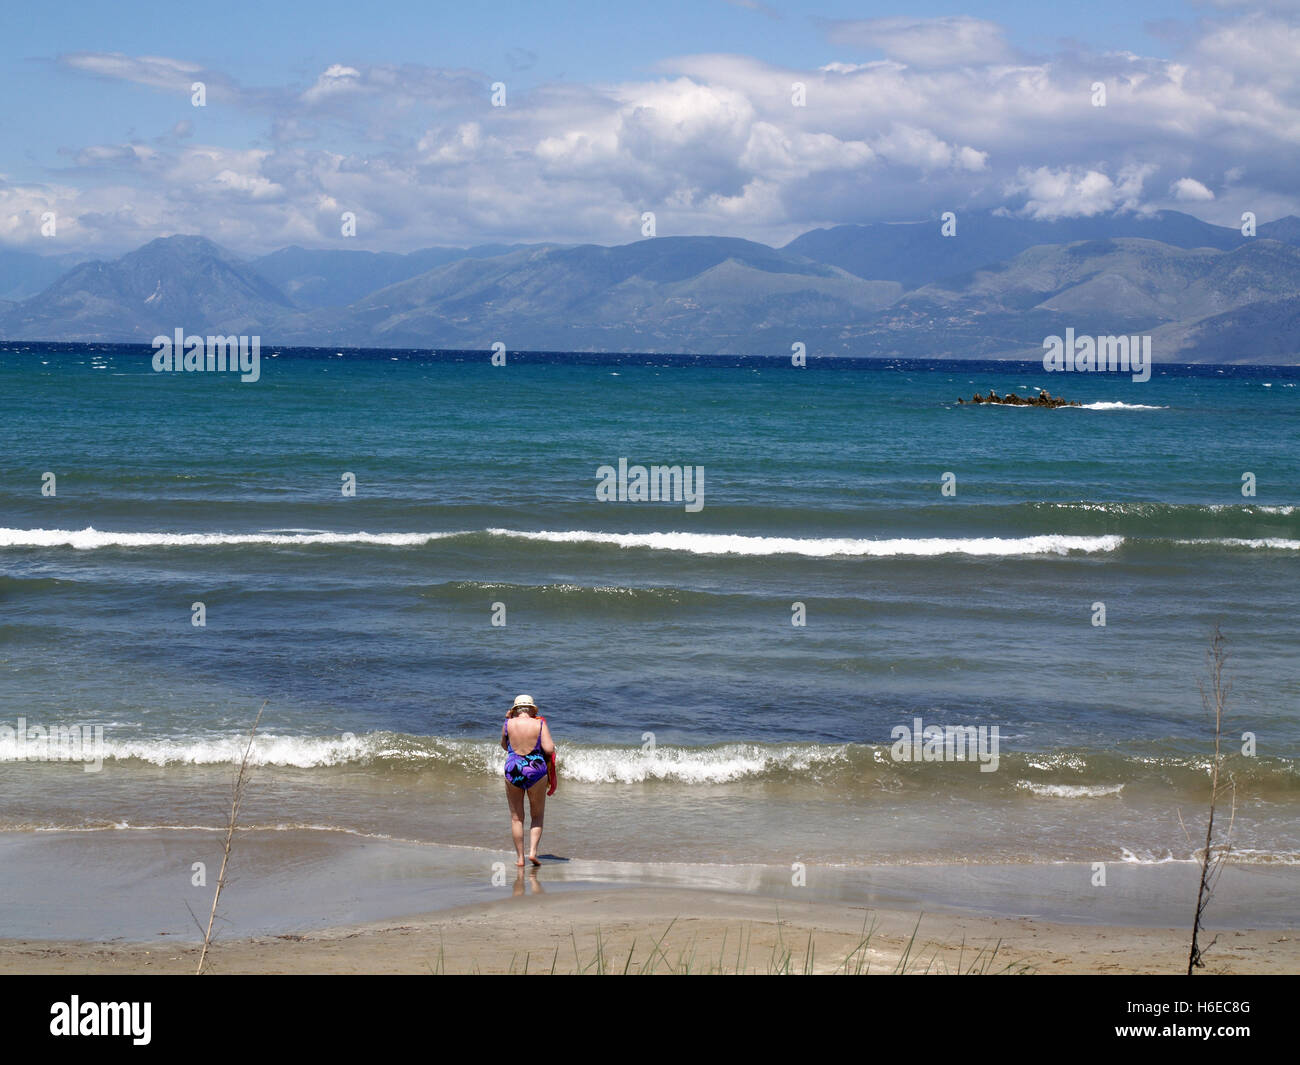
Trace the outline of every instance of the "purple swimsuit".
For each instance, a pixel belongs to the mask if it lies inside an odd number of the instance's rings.
[[[542,751],[540,729],[535,749],[531,753],[522,755],[514,752],[510,744],[507,726],[503,724],[503,737],[506,741],[508,755],[504,770],[507,782],[526,791],[539,781],[548,777],[548,767],[546,758]]]

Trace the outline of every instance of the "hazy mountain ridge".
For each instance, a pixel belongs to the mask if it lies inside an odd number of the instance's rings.
[[[911,291],[880,316],[869,335],[857,339],[862,354],[922,357],[1037,357],[1044,337],[1072,328],[1079,334],[1152,333],[1155,357],[1167,361],[1264,361],[1241,329],[1194,329],[1198,320],[1264,302],[1278,311],[1287,299],[1300,298],[1300,248],[1258,238],[1232,251],[1182,249],[1144,239],[1121,239],[1032,248],[1006,263]],[[1271,359],[1278,359],[1278,337],[1267,346]],[[1285,361],[1300,361],[1293,352]]]
[[[484,258],[507,253],[518,246],[486,245],[473,248],[430,248],[406,254],[345,250],[308,250],[295,245],[249,261],[254,270],[275,284],[300,308],[345,306],[376,290],[418,275],[461,258]]]
[[[294,247],[247,261],[201,237],[160,238],[114,261],[79,262],[37,295],[0,308],[0,336],[16,340],[144,341],[182,326],[187,332],[260,334],[265,344],[486,349],[499,340],[512,349],[788,354],[793,342],[804,342],[810,355],[1021,357],[1041,350],[1042,337],[1072,327],[1081,333],[1153,332],[1157,359],[1173,361],[1300,362],[1300,343],[1292,340],[1300,299],[1300,218],[1261,224],[1256,238],[1172,212],[1146,218],[1128,216],[1043,223],[980,214],[961,217],[956,236],[942,237],[938,222],[899,226],[845,226],[809,232],[780,249],[732,237],[658,237],[616,247],[550,244],[427,249],[407,255]],[[895,269],[896,277],[865,277],[879,267]]]
[[[18,339],[85,340],[146,340],[179,327],[194,331],[212,327],[223,333],[240,333],[278,319],[293,308],[290,300],[276,287],[225,249],[202,237],[180,236],[156,240],[112,262],[92,261],[79,264],[37,296],[24,301],[0,319],[0,333]]]
[[[784,250],[836,265],[864,279],[895,279],[910,288],[1008,260],[1037,245],[1101,241],[1122,237],[1155,240],[1181,248],[1209,247],[1226,251],[1248,240],[1238,230],[1209,224],[1179,212],[1158,212],[1149,216],[1129,215],[1043,221],[1009,218],[986,212],[961,213],[956,217],[954,235],[945,237],[938,221],[896,224],[847,225],[811,231],[786,244]],[[1289,237],[1276,237],[1300,243],[1300,231]],[[1259,235],[1270,236],[1266,226],[1260,226]]]
[[[27,299],[43,291],[75,265],[90,257],[71,253],[52,255],[44,255],[18,250],[0,250],[0,312],[6,310],[9,305]]]

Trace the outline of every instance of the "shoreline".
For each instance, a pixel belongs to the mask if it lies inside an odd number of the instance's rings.
[[[1188,930],[1071,925],[1030,919],[923,913],[822,902],[801,902],[710,890],[642,887],[520,895],[398,919],[326,928],[300,934],[216,939],[210,969],[216,974],[586,973],[793,973],[1180,974],[1186,970]],[[175,942],[133,943],[0,939],[0,974],[186,974],[195,971],[199,947]],[[1206,955],[1206,973],[1283,974],[1300,970],[1300,934],[1282,929],[1224,932]]]
[[[1104,886],[1089,863],[951,865],[765,866],[609,862],[549,857],[540,870],[518,873],[508,852],[298,831],[245,831],[235,840],[232,877],[222,895],[215,949],[218,972],[503,972],[542,968],[571,973],[595,961],[598,937],[609,967],[639,969],[652,961],[640,953],[663,936],[654,971],[670,971],[673,958],[695,958],[693,971],[836,971],[841,968],[893,972],[906,954],[910,971],[967,971],[975,959],[991,971],[1080,972],[1178,972],[1185,968],[1198,867],[1191,863],[1107,863]],[[13,901],[0,919],[0,973],[192,972],[201,936],[191,912],[207,922],[221,842],[217,834],[178,830],[0,834],[0,858]],[[1300,866],[1227,866],[1207,918],[1208,938],[1220,937],[1205,971],[1273,973],[1300,972]],[[208,884],[195,885],[194,862],[207,862]],[[854,953],[872,922],[877,925],[867,953]],[[734,955],[743,935],[751,954]],[[527,918],[511,912],[528,905]]]

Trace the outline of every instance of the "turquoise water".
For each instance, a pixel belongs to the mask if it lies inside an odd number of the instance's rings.
[[[266,351],[256,384],[214,374],[154,374],[141,348],[26,344],[0,348],[0,722],[104,726],[103,771],[28,759],[0,730],[0,831],[209,823],[245,732],[265,699],[251,820],[466,845],[493,845],[506,829],[495,734],[514,693],[532,692],[552,723],[564,764],[547,840],[581,858],[716,862],[812,860],[827,862],[1185,860],[1207,795],[1211,732],[1197,689],[1213,624],[1227,635],[1233,687],[1228,708],[1241,862],[1300,862],[1300,643],[1300,401],[1297,369],[1159,369],[1148,383],[1005,364],[715,365],[514,356],[497,368],[484,356]],[[890,756],[894,728],[923,724],[999,728],[997,771],[966,762],[901,763]],[[703,467],[703,504],[598,501],[600,466],[637,463]],[[988,387],[1061,393],[1085,407],[1050,410],[955,405]],[[41,495],[44,472],[55,473],[57,495]]]

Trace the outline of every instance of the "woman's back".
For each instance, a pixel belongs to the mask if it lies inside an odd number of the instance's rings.
[[[518,754],[528,754],[537,751],[540,746],[543,723],[540,719],[521,714],[515,717],[507,719],[506,725],[508,739],[512,750]]]

